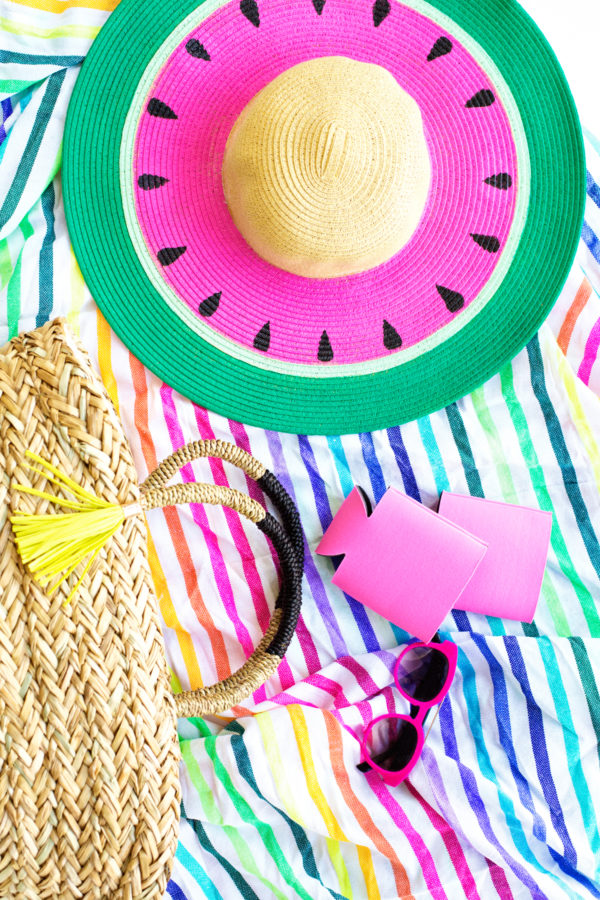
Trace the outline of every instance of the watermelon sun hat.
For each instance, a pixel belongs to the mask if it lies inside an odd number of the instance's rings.
[[[410,420],[446,405],[491,377],[525,345],[546,317],[568,274],[580,231],[585,193],[582,139],[576,110],[562,70],[542,34],[515,0],[203,0],[122,0],[94,43],[77,81],[67,118],[64,153],[65,200],[69,230],[82,272],[104,316],[131,351],[170,386],[207,408],[246,423],[296,433],[340,433],[370,430]]]

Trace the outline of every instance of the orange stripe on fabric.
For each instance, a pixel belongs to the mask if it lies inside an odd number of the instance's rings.
[[[362,829],[371,839],[376,847],[384,856],[388,858],[393,871],[399,900],[415,900],[410,888],[410,883],[404,867],[398,858],[392,846],[375,825],[366,807],[359,801],[350,784],[343,757],[340,727],[333,717],[325,712],[325,723],[327,732],[332,769],[341,792],[348,806]],[[361,850],[369,854],[369,866],[372,874],[368,877],[365,875],[369,899],[372,896],[379,897],[379,891],[375,894],[371,892],[370,885],[375,879],[370,851],[365,846],[359,849],[359,858]],[[365,869],[361,860],[361,866]]]
[[[190,680],[196,680],[200,679],[200,674],[193,643],[189,634],[181,628],[167,586],[166,581],[151,534],[147,528],[148,552],[148,559],[155,590],[165,625],[176,632],[181,651]],[[98,356],[101,377],[118,415],[119,411],[118,389],[111,362],[111,331],[107,322],[101,313],[97,311]]]
[[[192,560],[178,514],[174,508],[166,507],[163,511],[172,540],[176,556],[182,572],[189,600],[199,622],[205,630],[211,644],[218,680],[227,677],[231,672],[224,640],[221,632],[216,629],[213,621],[204,603],[197,580],[195,567]],[[134,420],[138,431],[146,465],[150,472],[156,467],[158,462],[149,427],[147,393],[147,388],[143,365],[130,353],[130,364],[135,391]],[[190,683],[191,689],[204,686],[198,669],[195,681]]]
[[[60,14],[71,8],[78,8],[100,10],[111,12],[115,9],[120,0],[10,0],[14,5],[23,6],[46,12],[55,13]]]
[[[592,291],[592,287],[587,278],[584,278],[568,311],[559,333],[557,340],[558,345],[566,357],[568,347],[577,319],[590,298]]]

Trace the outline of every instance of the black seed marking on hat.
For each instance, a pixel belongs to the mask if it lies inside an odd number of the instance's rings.
[[[325,4],[326,0],[312,0],[313,5],[318,15],[321,15]]]
[[[395,328],[385,319],[383,321],[383,342],[386,349],[393,350],[400,348],[402,344],[402,339]]]
[[[490,253],[496,253],[500,248],[500,242],[497,237],[493,236],[472,233],[470,235],[477,244]]]
[[[255,349],[266,353],[269,350],[271,334],[270,333],[270,322],[266,322],[258,332],[255,337],[253,343]]]
[[[459,293],[441,285],[435,285],[438,291],[445,303],[449,312],[456,312],[464,306],[464,297]]]
[[[450,39],[444,36],[442,36],[436,41],[427,57],[427,61],[432,61],[437,58],[447,54],[452,51],[453,45]]]
[[[374,26],[378,27],[385,18],[389,15],[391,8],[389,0],[375,0],[373,7],[373,18]]]
[[[193,57],[207,61],[210,61],[211,58],[208,52],[205,48],[203,44],[196,39],[189,39],[186,45],[186,51]]]
[[[205,317],[212,316],[218,308],[222,292],[217,292],[210,296],[200,303],[198,310],[201,315]]]
[[[170,180],[162,176],[150,174],[141,174],[138,179],[138,186],[142,189],[146,191],[158,188],[167,183]]]
[[[512,179],[509,173],[504,172],[496,174],[484,179],[485,183],[501,190],[508,190],[512,185]]]
[[[495,101],[495,95],[490,89],[483,89],[477,93],[467,101],[465,105],[467,108],[486,107],[492,105]]]
[[[159,250],[157,254],[157,259],[162,266],[166,266],[171,264],[177,260],[182,254],[186,252],[187,248],[186,246],[181,246],[179,247],[169,247]]]
[[[176,113],[165,103],[157,98],[152,98],[148,104],[147,110],[150,115],[167,119],[177,119],[178,117]]]
[[[258,28],[260,24],[260,19],[258,6],[255,0],[241,0],[240,5],[240,9],[242,13],[254,26]]]
[[[325,329],[320,338],[317,357],[320,362],[328,362],[332,360],[334,355],[330,340]]]

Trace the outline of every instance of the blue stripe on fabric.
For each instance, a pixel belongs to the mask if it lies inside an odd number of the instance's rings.
[[[544,797],[547,803],[552,823],[563,844],[565,857],[560,856],[549,846],[550,853],[566,874],[577,879],[577,854],[569,836],[557,792],[554,784],[545,735],[542,712],[533,695],[522,654],[519,646],[518,637],[507,635],[503,638],[512,671],[527,701],[527,709],[533,757]]]
[[[22,195],[34,165],[41,144],[65,78],[67,69],[55,73],[48,78],[45,92],[38,111],[25,148],[14,177],[0,210],[0,228],[4,226],[17,207]]]
[[[379,502],[386,490],[386,485],[381,466],[375,450],[372,433],[364,432],[359,434],[359,438],[364,461],[367,467],[371,483],[375,504]]]
[[[431,420],[429,416],[425,416],[418,420],[417,423],[422,441],[430,463],[436,486],[437,491],[440,495],[444,490],[450,490],[450,485],[441,453],[431,425]]]
[[[211,900],[223,900],[223,898],[213,882],[199,863],[187,849],[179,842],[176,853],[176,857],[181,864],[189,873],[200,886],[207,897]],[[179,900],[180,897],[186,897],[178,886],[174,884],[179,894],[173,894],[174,900]],[[167,889],[173,884],[172,879],[168,884]]]
[[[243,735],[236,735],[231,738],[230,744],[240,774],[260,799],[265,802],[282,817],[290,829],[302,858],[304,869],[309,876],[318,882],[330,895],[338,900],[346,900],[341,894],[324,884],[319,874],[312,846],[307,837],[305,830],[279,807],[270,802],[261,792],[255,778],[247,748],[244,743]]]
[[[581,238],[596,261],[600,264],[600,243],[597,237],[585,220],[584,220],[581,234]]]
[[[586,188],[588,196],[592,199],[595,204],[600,208],[600,187],[595,181],[593,177],[588,170],[586,173]]]
[[[242,896],[247,900],[261,900],[246,880],[241,874],[214,846],[210,840],[201,822],[195,819],[188,819],[186,815],[186,822],[190,825],[204,850],[211,854],[219,863],[228,874]],[[228,893],[227,900],[229,900],[230,895]]]
[[[580,491],[577,475],[568,450],[559,418],[546,388],[542,356],[537,335],[528,343],[527,348],[531,369],[531,380],[533,388],[543,413],[552,447],[560,469],[565,489],[570,501],[580,533],[590,560],[600,579],[600,545],[590,519],[588,509]]]
[[[514,843],[524,860],[532,864],[539,872],[545,872],[552,878],[558,881],[558,877],[544,868],[533,854],[527,840],[520,818],[517,814],[511,796],[503,791],[494,768],[491,762],[485,741],[482,723],[478,690],[477,685],[478,677],[470,660],[463,650],[459,646],[458,666],[461,672],[463,692],[470,728],[473,737],[479,770],[482,776],[491,782],[496,788],[499,802]],[[440,719],[443,720],[445,702],[440,706]],[[505,724],[501,720],[497,724],[500,735]],[[509,860],[513,858],[502,855],[516,873],[516,870]],[[482,636],[478,636],[480,640],[486,641]],[[495,682],[493,685],[495,693]]]
[[[301,456],[311,483],[318,516],[323,532],[327,529],[333,518],[329,501],[322,478],[319,473],[315,456],[308,437],[300,435],[298,440]],[[381,649],[378,641],[364,605],[348,595],[344,594],[363,640],[367,651],[370,652]],[[348,649],[344,642],[345,651],[343,654],[338,652],[338,656],[347,655]]]
[[[0,49],[0,63],[9,63],[31,65],[54,65],[58,67],[68,67],[77,65],[83,62],[84,57],[78,56],[59,56],[28,54],[12,51]]]
[[[175,900],[188,900],[188,899],[179,886],[171,880],[168,882],[166,890],[167,895]]]
[[[11,101],[11,98],[4,98],[0,103],[2,118],[0,125],[0,144],[2,144],[6,138],[7,133],[4,127],[4,123],[12,113],[13,109]]]
[[[508,853],[495,834],[486,808],[478,789],[474,773],[460,759],[453,719],[451,704],[445,701],[439,708],[440,727],[446,755],[455,760],[465,793],[485,837],[495,848],[518,879],[530,890],[533,900],[549,900],[542,891],[522,865]],[[528,858],[540,871],[544,871],[531,853],[530,849],[526,843],[521,824],[514,814],[514,808],[508,797],[504,798],[511,812],[507,812],[495,773],[491,766],[483,740],[480,734],[481,748],[486,755],[481,759],[480,748],[476,740],[476,749],[482,775],[489,778],[496,785],[505,816],[515,844],[523,856]],[[511,822],[515,824],[518,835],[522,835],[522,840],[517,840]],[[459,648],[459,660],[463,659],[461,665],[462,671],[464,663],[464,653]],[[470,719],[474,708],[467,702]],[[473,679],[475,675],[469,662]]]
[[[46,230],[39,256],[39,304],[36,319],[36,327],[40,327],[49,320],[53,305],[53,246],[55,238],[54,217],[54,211],[55,193],[53,183],[50,182],[41,197],[42,210],[46,223]]]
[[[393,452],[403,480],[404,487],[406,494],[417,501],[421,502],[421,496],[416,479],[402,436],[400,427],[396,426],[388,429],[387,434],[390,446]]]
[[[345,498],[351,492],[354,486],[347,459],[340,436],[327,436],[327,442],[332,453],[337,472],[339,477],[343,495]]]
[[[521,804],[531,813],[533,821],[533,834],[542,843],[546,843],[546,832],[545,823],[536,810],[532,798],[529,784],[519,768],[513,739],[506,683],[502,666],[488,647],[486,639],[481,635],[473,633],[472,638],[488,665],[492,681],[494,698],[494,710],[498,728],[499,741],[506,754],[509,765]]]

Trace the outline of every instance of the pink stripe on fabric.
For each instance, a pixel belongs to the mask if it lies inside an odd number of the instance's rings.
[[[468,900],[483,900],[477,889],[475,880],[468,864],[463,850],[456,833],[440,814],[422,797],[410,783],[406,781],[406,787],[419,803],[427,815],[432,824],[443,840],[455,870]]]
[[[392,792],[381,780],[377,773],[371,771],[364,774],[375,796],[386,810],[394,823],[403,833],[408,840],[418,862],[422,869],[424,879],[431,894],[436,900],[452,900],[446,893],[439,879],[435,862],[422,836],[415,829]]]
[[[586,343],[583,359],[578,370],[578,376],[585,384],[589,384],[592,368],[597,358],[600,345],[600,319],[598,319],[591,330]]]
[[[504,870],[496,863],[486,857],[486,861],[490,872],[490,876],[498,894],[500,900],[514,900],[514,896],[509,884]]]
[[[211,563],[221,598],[228,616],[234,625],[236,636],[244,650],[246,657],[250,655],[254,648],[254,644],[248,631],[238,614],[228,573],[217,539],[210,528],[206,513],[202,506],[195,504],[190,505],[194,521],[201,527],[208,549]],[[172,445],[174,450],[178,449],[186,443],[184,438],[175,407],[172,389],[163,384],[160,389],[160,394],[163,405],[164,415]],[[181,471],[183,480],[187,482],[195,480],[191,465],[185,465]]]

